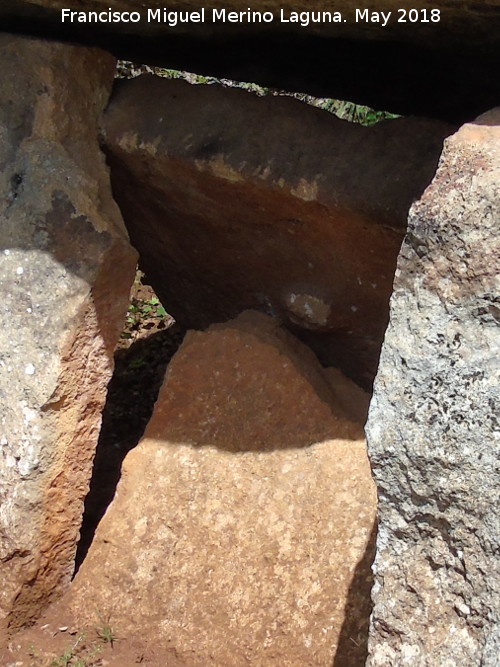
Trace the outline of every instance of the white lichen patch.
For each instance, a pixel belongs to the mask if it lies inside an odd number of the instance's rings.
[[[133,152],[137,149],[139,145],[139,141],[137,133],[131,132],[126,132],[120,137],[118,142],[120,147],[125,151]]]
[[[158,147],[160,143],[160,137],[158,137],[153,141],[141,141],[139,145],[140,150],[144,152],[148,153],[152,156],[155,157],[158,151]]]
[[[149,154],[155,157],[158,151],[158,147],[160,143],[160,137],[156,137],[153,141],[140,141],[136,132],[125,132],[125,134],[119,139],[118,144],[124,151],[128,151],[132,153],[139,150]]]

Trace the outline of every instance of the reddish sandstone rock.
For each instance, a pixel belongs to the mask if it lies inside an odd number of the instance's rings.
[[[126,458],[116,497],[98,529],[95,539],[67,599],[78,625],[94,621],[96,608],[109,617],[118,635],[152,637],[178,665],[331,665],[337,651],[353,665],[364,662],[369,610],[370,569],[376,502],[361,425],[349,421],[337,404],[314,356],[268,317],[258,313],[246,313],[231,323],[213,326],[206,332],[190,332],[172,361],[144,439]]]
[[[108,381],[111,375],[113,350],[121,328],[137,256],[129,244],[119,212],[111,196],[108,173],[97,140],[98,119],[107,100],[113,77],[114,59],[104,52],[2,35],[0,41],[2,99],[0,103],[0,203],[2,220],[0,231],[0,629],[14,629],[35,618],[49,601],[60,595],[71,579],[76,545]]]
[[[275,314],[313,347],[326,365],[338,366],[357,381],[369,386],[376,370],[380,346],[388,319],[388,306],[397,254],[404,234],[408,209],[432,178],[448,126],[432,120],[400,119],[368,128],[348,123],[291,98],[259,98],[243,91],[215,86],[192,86],[186,83],[145,76],[119,84],[105,116],[105,145],[110,157],[114,193],[147,276],[167,308],[181,324],[197,328],[228,319],[249,307]]]

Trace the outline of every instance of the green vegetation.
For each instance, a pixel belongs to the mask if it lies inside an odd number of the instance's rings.
[[[157,328],[159,329],[168,328],[172,322],[172,318],[167,312],[155,294],[151,294],[151,288],[144,289],[142,281],[143,275],[141,271],[137,270],[135,279],[131,295],[131,299],[126,318],[125,327],[121,335],[121,340],[130,340],[134,339],[144,323],[148,323],[147,329]]]
[[[79,647],[85,641],[85,634],[81,633],[73,643],[73,644],[64,650],[63,654],[56,658],[51,663],[51,667],[87,667],[89,663],[83,658],[77,655]]]
[[[110,624],[110,617],[104,618],[101,612],[98,610],[97,614],[100,621],[99,627],[96,627],[96,631],[98,638],[113,647],[114,643],[116,639],[114,632]]]
[[[127,324],[130,328],[134,328],[138,324],[146,317],[153,317],[163,319],[169,316],[157,297],[153,297],[147,300],[134,297],[129,306],[126,320]]]
[[[143,73],[149,73],[169,79],[183,79],[194,85],[219,85],[239,88],[260,96],[272,95],[293,97],[310,105],[327,111],[344,120],[368,126],[373,125],[383,120],[398,118],[398,115],[385,111],[378,111],[366,106],[358,105],[352,102],[326,98],[318,98],[303,93],[291,92],[264,87],[254,83],[233,81],[229,79],[206,76],[172,69],[140,65],[127,61],[118,61],[116,77],[121,78],[132,78]]]
[[[109,616],[105,618],[101,612],[97,610],[98,624],[95,628],[96,635],[94,639],[87,639],[86,633],[82,631],[77,634],[70,631],[70,634],[75,634],[76,638],[65,648],[61,654],[53,658],[49,657],[33,644],[29,646],[29,655],[33,660],[28,667],[96,667],[103,664],[102,655],[105,645],[109,646],[112,650],[114,644],[117,640],[115,633],[109,622]]]

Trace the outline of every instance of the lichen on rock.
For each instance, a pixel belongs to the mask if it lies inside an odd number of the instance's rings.
[[[500,112],[499,108],[464,126],[447,140],[434,181],[410,211],[408,232],[400,254],[391,304],[390,324],[385,339],[367,426],[370,458],[379,493],[379,524],[369,665],[404,665],[497,666],[500,653],[500,563],[497,552],[500,539],[500,481],[498,471],[500,440],[498,417],[500,377],[499,299],[500,275]]]

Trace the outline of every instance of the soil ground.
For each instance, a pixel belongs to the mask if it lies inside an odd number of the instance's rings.
[[[65,610],[59,605],[48,611],[40,623],[17,634],[0,653],[0,666],[5,667],[133,667],[140,665],[151,667],[173,667],[177,664],[166,659],[164,652],[157,649],[151,638],[143,639],[124,637],[114,633],[114,629],[97,619],[94,627],[78,627],[72,624]]]

